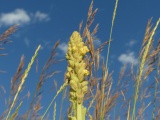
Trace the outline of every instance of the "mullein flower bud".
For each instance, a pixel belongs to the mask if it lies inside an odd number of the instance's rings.
[[[86,94],[88,90],[88,86],[84,86],[82,89],[83,94]]]
[[[89,52],[89,50],[87,46],[86,47],[79,33],[75,31],[76,32],[73,32],[70,38],[70,40],[68,44],[68,49],[66,55],[66,59],[68,60],[68,64],[67,71],[66,75],[69,80],[70,88],[70,101],[74,102],[78,101],[78,103],[82,103],[83,102],[83,98],[88,89],[88,83],[85,79],[85,76],[89,75],[89,71],[86,68],[86,64],[83,59],[87,52]]]

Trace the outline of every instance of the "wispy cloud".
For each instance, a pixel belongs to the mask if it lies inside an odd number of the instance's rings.
[[[21,9],[17,9],[9,13],[2,13],[0,16],[0,25],[6,25],[7,26],[17,24],[25,24],[29,22],[30,22],[31,18],[30,20],[30,17],[25,10]]]
[[[53,46],[52,45],[51,41],[46,40],[42,40],[41,49],[46,49],[51,50]]]
[[[94,40],[93,42],[94,46],[98,47],[101,43],[101,41],[99,40]]]
[[[64,43],[62,43],[58,45],[58,48],[65,54],[66,54],[68,46],[68,44]]]
[[[130,40],[129,42],[124,45],[130,47],[131,47],[135,45],[137,42],[136,40]]]
[[[3,26],[10,26],[16,24],[22,25],[32,22],[45,22],[50,20],[50,18],[48,14],[46,13],[42,13],[44,12],[37,11],[34,13],[29,13],[23,9],[18,9],[20,8],[16,9],[13,11],[6,13],[1,13],[0,16],[0,25]]]
[[[41,11],[37,11],[34,15],[36,21],[49,21],[50,19],[48,15],[48,14],[40,12]]]
[[[132,64],[136,65],[138,64],[138,59],[135,57],[134,52],[132,52],[125,54],[121,54],[118,58],[119,61],[124,64],[130,63],[134,63]]]
[[[28,38],[25,38],[24,41],[25,44],[28,48],[30,46],[30,42]]]

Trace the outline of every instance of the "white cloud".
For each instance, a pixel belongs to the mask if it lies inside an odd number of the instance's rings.
[[[34,15],[36,21],[49,21],[50,19],[48,15],[48,14],[40,12],[41,11],[37,11]]]
[[[32,22],[45,22],[50,20],[50,18],[48,14],[40,12],[41,11],[38,11],[34,13],[26,13],[28,12],[23,9],[18,9],[20,8],[14,10],[14,11],[6,13],[1,13],[0,16],[0,25],[3,26],[9,26],[17,24],[22,25]]]
[[[135,40],[130,40],[128,44],[127,42],[125,45],[131,47],[137,43],[137,41]]]
[[[100,40],[95,40],[93,41],[94,45],[94,46],[98,46],[102,43],[101,42]]]
[[[0,25],[6,25],[7,26],[17,24],[25,24],[29,22],[30,22],[30,18],[26,11],[25,11],[22,9],[17,9],[12,12],[6,13],[2,13],[0,16]]]
[[[64,43],[62,43],[58,45],[58,48],[65,54],[67,52],[68,44]]]
[[[24,41],[26,46],[29,47],[30,46],[30,42],[28,38],[25,38]]]
[[[121,54],[118,58],[119,61],[124,64],[130,63],[134,63],[132,64],[136,65],[138,64],[138,60],[139,59],[135,58],[134,52],[132,52],[125,54]]]

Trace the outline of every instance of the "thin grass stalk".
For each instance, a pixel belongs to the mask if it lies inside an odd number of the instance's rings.
[[[56,120],[56,103],[55,101],[54,107],[53,120]]]
[[[160,19],[159,19],[156,24],[150,37],[147,44],[146,44],[144,52],[142,58],[141,65],[140,63],[139,73],[137,77],[136,84],[135,93],[134,98],[133,109],[132,116],[132,120],[133,120],[137,119],[135,117],[136,105],[138,97],[139,89],[140,84],[143,71],[144,66],[146,62],[146,60],[149,50],[149,48],[152,42],[153,37],[158,26],[160,22]]]
[[[124,64],[120,72],[119,78],[116,86],[116,91],[119,91],[121,89],[118,89],[119,85],[120,85],[121,81],[126,69],[126,64]],[[116,110],[117,102],[117,98],[115,101],[114,114],[114,119],[116,119]]]
[[[30,62],[28,65],[27,69],[25,71],[20,84],[14,98],[12,103],[9,109],[9,111],[7,115],[6,120],[8,120],[8,119],[10,115],[11,110],[12,110],[14,105],[21,90],[26,78],[27,77],[33,63],[35,59],[38,54],[38,52],[41,46],[39,45],[35,52],[35,53]]]
[[[111,27],[109,40],[108,47],[108,51],[106,61],[106,68],[108,68],[108,60],[110,49],[110,42],[112,38],[112,33],[115,19],[116,15],[116,12],[118,4],[118,0],[116,0],[116,1],[115,5],[112,19],[112,23]]]
[[[66,90],[67,90],[66,88],[63,92],[61,104],[60,111],[60,115],[59,120],[62,120],[62,115],[63,103],[65,98]]]
[[[159,82],[158,84],[158,80],[159,79],[155,78],[155,89],[154,94],[153,107],[152,116],[152,120],[155,120],[155,116],[156,108],[156,102],[157,92],[158,86]],[[160,67],[159,63],[160,65],[160,59],[159,57],[158,61],[157,74],[157,78],[159,75],[159,71]],[[160,55],[159,53],[158,55]]]
[[[20,102],[19,106],[16,108],[16,110],[12,115],[10,119],[11,120],[15,120],[15,116],[16,117],[19,110],[23,102]]]
[[[90,109],[97,97],[97,94],[96,94],[90,103],[88,109],[87,107],[87,111],[88,113]]]
[[[108,45],[108,49],[106,61],[106,70],[108,70],[109,72],[108,65],[108,59],[110,51],[110,43],[111,41],[113,28],[116,15],[116,12],[118,4],[118,0],[116,0],[116,1],[115,5],[112,19],[112,23],[110,33],[109,41]],[[102,94],[102,98],[101,111],[101,118],[100,116],[101,120],[105,119],[104,118],[103,109],[105,101],[104,102],[104,97]],[[103,87],[101,88],[104,88],[104,85],[103,83]],[[103,90],[102,93],[104,93],[104,89]],[[105,71],[105,75],[106,77],[106,73]],[[105,77],[104,76],[104,78],[105,78]]]
[[[127,115],[127,120],[130,120],[130,101],[129,103]]]
[[[107,94],[107,101],[109,98],[110,93],[112,86],[112,81],[111,81]]]
[[[156,78],[155,87],[154,94],[153,107],[152,116],[152,120],[155,120],[155,116],[156,108],[156,102],[157,92],[158,82],[156,77],[155,80]]]
[[[107,77],[108,73],[108,72],[103,65],[102,72],[103,70],[102,80],[101,85],[102,83],[101,93],[102,93],[101,97],[102,95],[101,101],[101,105],[100,110],[101,108],[100,115],[100,120],[104,120],[104,110],[103,112],[104,108],[103,110],[104,106],[104,102],[105,90],[105,82],[108,76]],[[106,74],[106,73],[107,73],[107,74]]]
[[[52,100],[44,113],[41,118],[41,120],[43,120],[46,114],[53,103],[55,99],[59,94],[61,92],[65,89],[68,84],[68,81],[64,83],[57,92],[53,99]]]

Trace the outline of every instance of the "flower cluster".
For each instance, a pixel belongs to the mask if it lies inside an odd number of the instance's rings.
[[[85,94],[88,90],[88,81],[85,80],[85,76],[89,75],[89,71],[86,68],[86,64],[83,59],[87,52],[89,52],[89,49],[85,45],[80,35],[77,31],[74,31],[71,36],[68,45],[68,50],[66,54],[66,59],[68,60],[68,64],[67,71],[66,75],[69,81],[70,87],[70,100],[71,102],[75,102],[75,101],[80,104],[83,103],[83,98]]]

